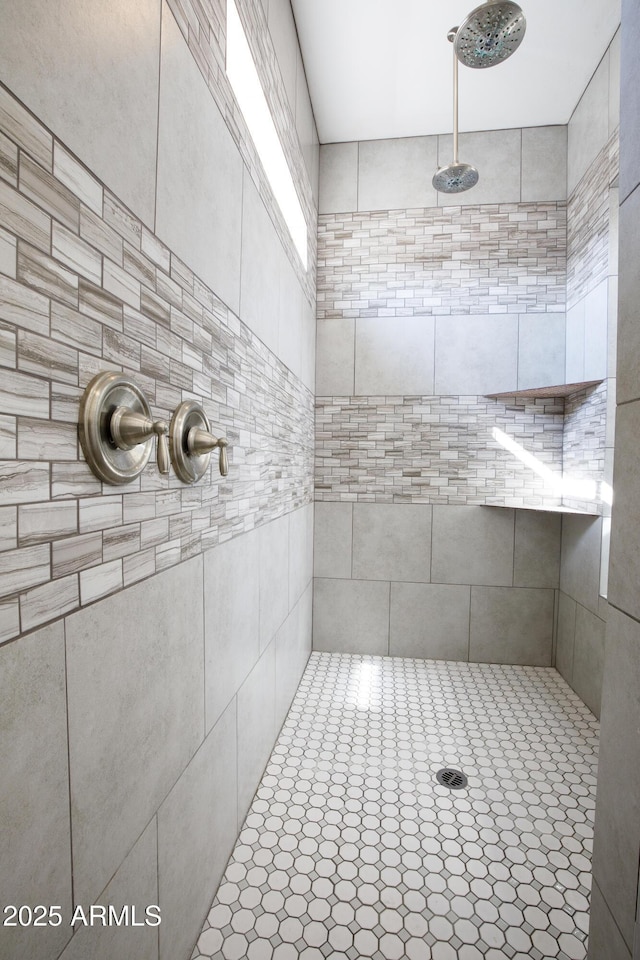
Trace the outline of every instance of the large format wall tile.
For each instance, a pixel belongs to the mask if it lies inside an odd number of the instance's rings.
[[[576,610],[574,655],[571,685],[581,698],[598,718],[600,714],[600,705],[602,689],[605,651],[605,635],[606,625],[604,621],[578,603]]]
[[[513,582],[514,534],[514,511],[470,506],[434,506],[433,511],[432,571],[431,579],[435,583],[480,584],[500,586],[511,586]]]
[[[567,514],[562,517],[562,550],[560,574],[560,589],[597,615],[600,577],[600,544],[602,520],[598,518]]]
[[[280,297],[280,272],[283,253],[279,243],[274,243],[271,221],[263,203],[246,169],[243,174],[242,213],[242,247],[240,291],[240,315],[257,336],[275,353],[278,349]]]
[[[128,924],[102,926],[97,920],[93,925],[84,927],[79,924],[71,941],[59,960],[112,960],[116,957],[135,956],[137,960],[158,960],[158,926],[155,921],[157,910],[147,916],[146,909],[152,906],[160,908],[161,914],[160,928],[162,932],[166,922],[172,923],[172,916],[166,916],[163,908],[164,900],[158,893],[157,825],[155,816],[144,831],[96,902],[101,905],[112,905],[119,916],[125,905],[128,909]],[[131,908],[135,909],[135,920],[138,925],[149,919],[154,925],[134,926],[132,922],[133,912]],[[84,901],[81,905],[88,915],[90,904]]]
[[[438,201],[438,195],[431,182],[438,165],[438,136],[362,141],[358,145],[358,210],[367,211],[436,206]]]
[[[259,657],[259,532],[254,531],[210,550],[204,556],[205,687],[207,731],[211,729],[229,702],[235,695]]]
[[[637,292],[640,287],[640,258],[636,255],[640,241],[640,191],[636,190],[623,204],[620,209],[620,231],[626,240],[620,245],[619,258],[619,294],[618,337],[623,349],[619,349],[617,360],[617,380],[618,402],[625,403],[640,397],[640,326],[637,321]]]
[[[261,653],[272,640],[276,632],[286,618],[290,610],[289,597],[289,571],[290,567],[289,544],[289,514],[261,527],[259,531],[260,637],[260,647]]]
[[[390,633],[389,655],[432,659],[468,661],[469,650],[470,587],[438,584],[391,583]]]
[[[566,318],[564,313],[552,314],[524,314],[519,316],[518,333],[518,390],[530,389],[545,386],[554,386],[565,382],[565,354]]]
[[[609,136],[609,53],[607,52],[597,69],[576,108],[568,125],[568,188],[569,194],[573,190]]]
[[[352,395],[354,391],[355,335],[355,321],[348,319],[329,319],[317,321],[316,384],[316,396]]]
[[[521,199],[521,129],[507,129],[507,130],[460,133],[459,142],[459,156],[461,161],[472,164],[479,172],[479,182],[473,189],[473,204],[500,203],[518,203]],[[452,161],[452,135],[439,135],[438,140],[438,165],[442,166]],[[468,205],[470,198],[467,194],[438,194],[438,207],[450,207]],[[551,199],[539,197],[535,199]]]
[[[358,178],[358,142],[326,144],[320,146],[319,213],[337,213],[357,210]]]
[[[69,854],[70,837],[65,688],[64,629],[61,623],[0,648],[0,764],[2,771],[2,801],[0,805],[0,899],[3,904],[59,905],[66,921],[60,926],[42,929],[1,927],[0,952],[13,960],[46,960],[58,954],[71,934],[68,924],[71,908],[71,866]]]
[[[469,395],[505,392],[517,389],[518,377],[518,318],[512,315],[484,316],[473,315],[441,318],[436,319],[435,394]]]
[[[600,960],[605,957],[609,960],[632,960],[631,952],[624,940],[597,883],[594,883],[592,888],[590,906],[589,945],[588,960]]]
[[[471,609],[469,659],[474,662],[481,662],[551,666],[553,630],[554,596],[553,590],[473,586],[471,590]]]
[[[275,710],[276,728],[279,729],[288,711],[307,663],[311,649],[311,631],[313,587],[310,582],[305,591],[276,635],[275,642],[276,646],[275,681]]]
[[[243,820],[272,749],[277,734],[275,712],[276,654],[276,643],[275,638],[266,649],[239,691],[237,697],[238,753],[238,824]]]
[[[208,283],[231,309],[238,312],[240,289],[240,256],[242,185],[242,160],[225,123],[198,70],[171,14],[165,5],[163,16],[158,155],[158,198],[156,224],[156,233]]]
[[[11,15],[6,11],[0,36],[0,77],[31,110],[66,143],[75,154],[149,226],[153,227],[155,202],[158,95],[158,62],[160,38],[160,7],[157,0],[141,0],[132,6],[127,0],[115,0],[107,6],[95,0],[80,4],[26,0]]]
[[[434,383],[434,348],[435,323],[433,317],[400,317],[390,322],[387,317],[360,318],[356,322],[355,355],[355,395],[390,395],[411,394],[428,395],[433,393]]]
[[[353,507],[353,579],[358,580],[386,580],[430,582],[431,531],[431,506],[420,504],[376,504],[356,503]]]
[[[569,684],[572,684],[573,674],[575,637],[576,623],[576,601],[560,590],[559,595],[559,601],[555,658],[555,667]]]
[[[238,829],[236,802],[237,780],[236,707],[235,700],[226,709],[158,811],[158,868],[159,896],[163,917],[160,929],[160,960],[175,960],[190,957],[197,930],[201,925],[223,871]]]
[[[337,578],[350,579],[352,572],[352,549],[353,505],[349,503],[317,501],[315,505],[314,544],[314,576],[320,578]]]
[[[389,606],[390,584],[386,583],[350,580],[314,579],[313,631],[313,649],[317,650],[380,655],[387,655],[389,647]]]
[[[202,559],[196,558],[69,617],[66,623],[70,769],[73,837],[74,892],[77,899],[90,901],[100,892],[196,750],[204,735],[204,716]]]
[[[593,869],[594,877],[627,944],[633,943],[640,844],[640,697],[640,625],[613,607],[610,607],[607,626],[607,654],[601,704],[601,731],[595,827]]]
[[[561,516],[557,514],[522,510],[517,510],[515,514],[515,525],[514,586],[529,587],[541,587],[558,588],[559,582],[561,531]]]
[[[640,87],[640,63],[637,54],[640,41],[640,18],[637,17],[634,0],[623,0],[622,4],[623,28],[620,35],[621,39],[620,67],[621,77],[620,130],[621,143],[620,200],[625,201],[640,181],[640,126],[637,121],[637,92]],[[625,241],[629,234],[625,232]]]
[[[522,128],[522,172],[521,201],[550,200],[564,200],[567,195],[567,129],[565,125]]]
[[[313,540],[314,518],[314,504],[309,504],[289,514],[289,586],[288,609],[292,609],[310,584],[313,576]]]

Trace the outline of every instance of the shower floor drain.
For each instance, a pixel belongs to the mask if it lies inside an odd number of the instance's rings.
[[[453,790],[464,789],[468,783],[467,777],[461,771],[451,768],[446,768],[437,772],[436,778],[439,783]]]

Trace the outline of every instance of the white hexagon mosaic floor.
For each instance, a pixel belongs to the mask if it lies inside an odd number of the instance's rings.
[[[200,960],[325,960],[505,960],[584,960],[586,949],[598,735],[598,722],[553,669],[426,661],[314,652],[256,795],[193,955]],[[455,791],[436,783],[435,772],[450,765],[468,776],[468,788]]]

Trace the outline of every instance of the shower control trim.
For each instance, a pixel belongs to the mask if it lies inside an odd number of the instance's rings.
[[[144,394],[128,376],[117,372],[104,372],[94,377],[85,390],[80,406],[79,437],[86,461],[95,475],[104,482],[115,485],[129,484],[140,475],[150,459],[154,436],[157,441],[157,461],[159,472],[165,475],[169,473],[170,465],[167,436],[170,428],[165,420],[153,420],[149,405]]]
[[[175,473],[182,482],[190,484],[199,481],[208,468],[211,453],[215,448],[219,449],[219,471],[222,476],[227,476],[228,472],[227,440],[221,437],[217,438],[211,434],[209,421],[202,407],[195,401],[185,401],[176,410],[171,421],[169,446]]]

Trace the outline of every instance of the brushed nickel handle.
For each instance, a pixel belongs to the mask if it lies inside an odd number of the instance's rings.
[[[219,448],[219,471],[222,476],[227,476],[228,472],[228,459],[226,449],[228,445],[228,441],[223,438],[216,438],[207,431],[194,426],[189,431],[187,439],[187,449],[190,456],[200,456],[212,452],[214,449]]]
[[[157,463],[159,472],[165,475],[169,473],[170,464],[168,442],[169,424],[163,420],[154,420],[136,412],[132,412],[128,407],[120,406],[114,412],[111,419],[110,430],[113,441],[120,449],[127,450],[145,442],[155,435],[157,439]]]
[[[195,483],[203,477],[208,467],[211,452],[217,448],[219,449],[219,471],[222,476],[228,476],[228,442],[226,438],[216,438],[210,431],[210,423],[203,408],[194,400],[184,402],[175,410],[170,427],[170,449],[173,466],[178,478],[185,483]]]

